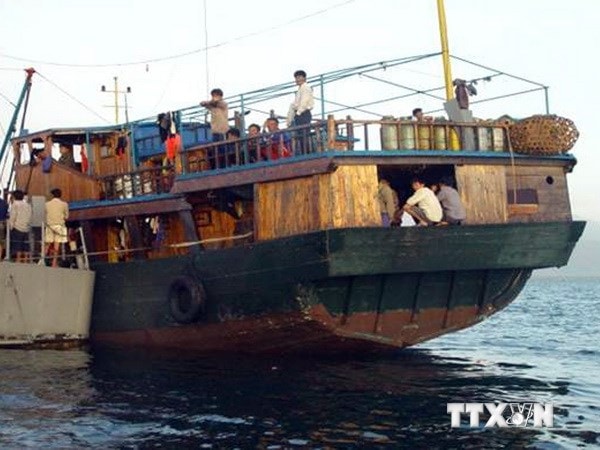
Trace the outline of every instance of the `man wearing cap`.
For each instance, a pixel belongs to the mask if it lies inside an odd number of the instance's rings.
[[[60,189],[56,188],[51,191],[53,198],[45,204],[46,222],[45,241],[47,245],[46,252],[48,256],[52,255],[52,267],[57,267],[58,263],[57,259],[59,244],[67,242],[67,235],[66,220],[69,214],[68,204],[61,199],[62,193]]]

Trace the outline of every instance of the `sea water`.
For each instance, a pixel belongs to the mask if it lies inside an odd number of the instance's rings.
[[[600,279],[533,279],[516,301],[503,312],[474,327],[385,357],[344,355],[334,358],[229,357],[223,358],[168,355],[144,352],[88,351],[0,351],[0,449],[46,448],[67,449],[90,448],[200,448],[260,448],[264,449],[339,448],[557,448],[600,447]],[[470,427],[466,416],[460,428],[451,428],[446,408],[448,402],[533,402],[554,404],[554,427],[496,428]]]

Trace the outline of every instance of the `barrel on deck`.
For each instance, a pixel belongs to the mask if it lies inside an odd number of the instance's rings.
[[[446,134],[447,130],[445,125],[434,125],[433,129],[434,133],[434,148],[437,150],[444,150],[448,148]]]
[[[415,138],[415,127],[413,123],[409,122],[407,123],[402,123],[400,126],[400,133],[401,149],[415,149],[416,145]]]
[[[397,124],[382,123],[381,128],[381,144],[383,150],[389,150],[398,149],[398,131]],[[395,121],[394,117],[390,116],[383,116],[381,121]]]
[[[418,128],[418,149],[423,150],[427,150],[431,149],[431,128],[429,124],[419,124],[417,128]]]

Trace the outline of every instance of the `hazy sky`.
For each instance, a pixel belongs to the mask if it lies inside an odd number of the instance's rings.
[[[13,109],[3,96],[15,101],[24,79],[20,69],[31,65],[41,73],[34,81],[27,127],[31,130],[62,126],[99,125],[114,122],[113,97],[99,91],[102,84],[112,89],[114,75],[118,77],[121,89],[131,85],[130,118],[150,117],[163,110],[194,105],[206,96],[208,86],[219,86],[230,95],[290,80],[294,69],[303,68],[312,74],[361,64],[439,51],[436,0],[306,0],[302,2],[273,1],[183,0],[158,1],[150,0],[0,0],[0,135],[8,123]],[[582,134],[573,152],[579,162],[569,180],[575,217],[600,221],[600,203],[597,199],[600,176],[600,132],[595,111],[600,100],[596,84],[596,46],[600,44],[598,21],[600,4],[597,0],[505,0],[501,2],[478,0],[446,0],[450,47],[452,53],[550,86],[550,111],[573,119]],[[504,112],[517,117],[544,110],[540,95],[515,98],[512,104],[503,102]],[[420,72],[406,72],[408,78],[422,77],[428,86],[437,86],[442,79],[441,62],[436,67]],[[415,104],[411,102],[389,105],[391,115],[406,115]],[[189,52],[189,56],[153,62],[127,65],[110,65],[157,59]],[[93,114],[60,92],[48,80],[65,90],[97,114]],[[474,108],[476,116],[489,117],[493,111]],[[458,73],[455,67],[454,77],[473,78],[472,73]],[[194,50],[206,48],[208,34],[209,53]],[[98,65],[106,67],[76,67]]]

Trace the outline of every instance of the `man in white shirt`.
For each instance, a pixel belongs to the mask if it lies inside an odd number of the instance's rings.
[[[299,153],[307,153],[309,149],[306,148],[308,132],[308,125],[310,125],[312,118],[311,111],[314,105],[314,99],[312,89],[306,82],[306,72],[302,70],[297,70],[294,74],[295,82],[298,86],[294,102],[291,104],[288,122],[291,118],[291,125],[296,127],[305,126],[299,133],[298,143]]]
[[[12,201],[9,212],[8,224],[10,229],[11,245],[11,253],[16,252],[16,263],[22,263],[28,262],[29,256],[29,234],[31,227],[32,210],[31,205],[24,200],[25,196],[23,191],[19,190],[15,190],[12,194]]]
[[[62,193],[60,189],[56,188],[51,191],[53,198],[45,204],[46,222],[45,241],[47,245],[47,255],[52,257],[52,267],[58,267],[57,257],[60,243],[67,243],[67,233],[66,220],[69,214],[68,204],[61,199]]]
[[[417,178],[413,178],[411,185],[415,192],[406,202],[402,209],[413,217],[418,226],[425,226],[437,224],[442,220],[443,214],[441,205],[434,192],[426,186],[422,179]]]
[[[294,73],[295,82],[298,86],[298,87],[292,107],[294,112],[293,125],[298,126],[310,124],[312,118],[311,111],[314,105],[314,99],[312,89],[306,82],[306,72],[302,70],[299,70]]]

